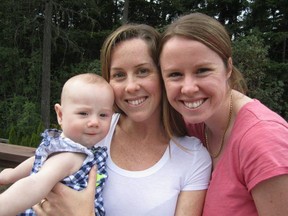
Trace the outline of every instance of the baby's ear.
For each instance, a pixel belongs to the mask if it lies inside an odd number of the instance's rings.
[[[57,103],[58,104],[55,104],[54,108],[57,115],[58,124],[61,126],[62,122],[62,109],[61,105]]]

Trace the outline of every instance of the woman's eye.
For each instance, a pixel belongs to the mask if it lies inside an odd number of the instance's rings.
[[[179,77],[182,75],[180,72],[173,72],[169,74],[168,77],[174,78]]]
[[[145,68],[142,68],[138,70],[138,74],[140,75],[144,75],[148,74],[149,70]]]
[[[121,78],[125,77],[125,74],[122,72],[116,72],[112,74],[112,78],[118,79]]]
[[[209,71],[211,70],[208,68],[201,68],[197,70],[197,74],[201,74]]]

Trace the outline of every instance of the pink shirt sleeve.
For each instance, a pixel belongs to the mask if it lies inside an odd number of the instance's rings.
[[[288,130],[287,126],[281,124],[273,121],[260,121],[256,124],[249,130],[247,132],[241,141],[242,144],[239,149],[240,169],[244,175],[244,179],[246,183],[249,192],[255,187],[258,183],[271,177],[288,173],[288,148],[287,143],[288,135]]]

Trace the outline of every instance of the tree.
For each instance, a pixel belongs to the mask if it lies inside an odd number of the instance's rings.
[[[269,66],[271,63],[268,57],[268,52],[269,46],[265,45],[264,39],[262,38],[260,33],[257,31],[243,37],[238,38],[233,44],[234,50],[234,63],[240,70],[244,75],[246,79],[249,91],[248,90],[248,95],[253,98],[257,98],[271,109],[285,117],[285,111],[287,108],[287,102],[283,101],[284,91],[284,83],[280,80],[272,76],[267,75],[270,69]]]
[[[125,0],[123,14],[123,18],[122,22],[123,24],[128,22],[129,7],[129,0]]]
[[[51,42],[52,38],[51,33],[52,8],[52,0],[47,0],[45,4],[45,10],[44,15],[45,19],[44,26],[43,45],[42,72],[41,104],[41,115],[43,122],[44,126],[49,129],[50,123],[50,90],[51,64]]]

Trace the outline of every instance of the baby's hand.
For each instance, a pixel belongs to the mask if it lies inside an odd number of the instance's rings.
[[[0,174],[0,185],[5,185],[9,184],[14,183],[11,177],[11,174],[13,170],[13,168],[7,168],[3,170]]]

